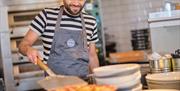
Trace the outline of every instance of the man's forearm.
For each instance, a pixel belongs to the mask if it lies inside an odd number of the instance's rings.
[[[32,48],[33,43],[38,39],[38,35],[33,31],[30,29],[29,30],[27,33],[24,38],[19,45],[19,52],[23,54],[23,55],[27,55],[28,49]]]
[[[99,66],[99,62],[98,57],[96,51],[96,47],[94,43],[91,43],[89,46],[89,64],[91,72],[94,68],[100,67]]]
[[[30,29],[29,30],[25,36],[24,38],[19,45],[19,52],[24,55],[28,57],[30,61],[36,64],[37,62],[37,57],[41,58],[37,50],[33,48],[32,47],[32,46],[38,38],[39,37],[38,34]]]
[[[99,62],[98,58],[96,54],[95,53],[92,57],[91,55],[89,61],[90,59],[90,65],[91,69],[93,69],[97,67],[99,67]]]
[[[99,67],[99,62],[98,57],[95,51],[94,53],[90,54],[89,58],[90,62],[89,61],[90,70],[93,71],[93,69]]]
[[[28,49],[29,47],[30,49],[30,46],[27,42],[23,40],[19,45],[19,52],[24,55],[26,56]]]

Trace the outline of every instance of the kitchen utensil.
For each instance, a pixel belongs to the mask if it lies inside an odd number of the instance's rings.
[[[180,49],[179,49],[175,51],[175,54],[171,54],[173,58],[172,63],[173,67],[172,65],[173,69],[173,71],[180,71]]]
[[[170,72],[171,70],[171,62],[170,58],[164,57],[163,57],[159,60],[160,64],[160,67],[163,73],[164,72]]]
[[[171,61],[173,61],[173,71],[180,71],[180,56],[179,58],[175,58]]]
[[[41,59],[38,58],[37,61],[37,65],[42,69],[47,72],[48,75],[51,76],[56,76],[56,75],[51,69],[50,70],[48,66],[43,63]]]
[[[149,62],[151,73],[157,73],[168,72],[172,71],[171,68],[172,64],[171,66],[171,62],[172,58],[169,58],[164,56],[159,59],[157,60],[149,60]]]
[[[76,76],[71,76],[57,75],[46,65],[38,58],[37,63],[38,66],[49,74],[49,76],[42,80],[38,81],[38,84],[46,90],[49,90],[63,87],[69,85],[88,85],[86,84],[88,83]]]
[[[159,64],[159,61],[157,60],[149,60],[150,68],[151,73],[160,73],[161,71]]]
[[[179,55],[180,57],[180,49],[177,49],[175,52],[175,54]]]

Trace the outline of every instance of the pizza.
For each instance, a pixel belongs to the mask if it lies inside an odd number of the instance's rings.
[[[62,88],[58,88],[50,90],[48,91],[116,91],[115,87],[108,85],[75,85],[73,86],[66,86]]]

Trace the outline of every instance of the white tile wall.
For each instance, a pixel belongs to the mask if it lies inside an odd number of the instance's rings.
[[[111,39],[108,39],[114,41],[117,43],[117,47],[116,48],[119,52],[132,50],[131,43],[131,30],[136,29],[148,28],[148,23],[147,21],[148,17],[148,13],[162,10],[164,0],[101,0],[101,4],[103,18],[103,22],[105,29],[105,33],[110,34],[108,35],[115,36]]]
[[[7,12],[7,7],[3,6],[0,6],[0,31],[8,31],[9,30],[8,25],[8,18],[7,15],[8,17]]]
[[[0,6],[5,6],[6,3],[5,0],[0,0]]]

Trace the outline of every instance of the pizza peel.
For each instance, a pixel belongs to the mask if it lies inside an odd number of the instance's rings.
[[[45,71],[46,71],[49,76],[48,76],[43,79],[39,81],[38,82],[39,85],[46,90],[49,90],[59,88],[66,86],[73,85],[87,85],[88,83],[76,76],[71,76],[57,75],[45,64],[43,63],[41,59],[38,58],[37,63],[38,66]]]

